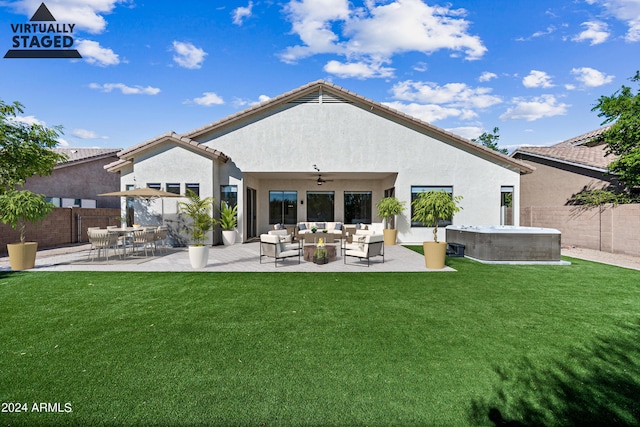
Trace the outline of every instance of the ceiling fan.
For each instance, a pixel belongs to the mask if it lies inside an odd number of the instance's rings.
[[[318,172],[318,177],[316,181],[317,185],[321,185],[325,183],[326,182],[331,182],[334,180],[329,180],[323,179],[319,169],[315,164],[313,165],[314,169]]]

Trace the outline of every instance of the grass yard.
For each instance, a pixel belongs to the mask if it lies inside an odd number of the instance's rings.
[[[0,273],[0,425],[276,426],[281,425],[356,426],[453,426],[510,424],[515,425],[640,425],[640,272],[573,259],[571,266],[487,266],[463,259],[448,260],[457,273],[128,273],[42,272]]]

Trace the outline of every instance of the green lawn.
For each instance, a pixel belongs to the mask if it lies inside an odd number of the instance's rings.
[[[509,420],[530,425],[639,425],[640,417],[640,272],[572,259],[572,266],[486,266],[462,258],[447,261],[458,273],[144,273],[44,272],[0,273],[0,403],[0,425],[158,425],[203,425],[442,426],[492,425]],[[6,413],[17,408],[12,403],[25,403],[29,412]],[[32,411],[49,402],[49,413]]]

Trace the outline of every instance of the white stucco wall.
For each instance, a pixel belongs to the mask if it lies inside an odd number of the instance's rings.
[[[336,220],[340,220],[341,206],[338,195],[341,191],[365,189],[373,191],[374,204],[382,198],[385,189],[394,186],[398,198],[407,202],[406,207],[410,206],[411,186],[453,186],[454,195],[463,195],[462,211],[454,217],[454,224],[500,224],[500,186],[513,186],[515,192],[514,203],[519,199],[519,173],[496,163],[490,159],[453,142],[444,142],[427,133],[378,115],[376,111],[367,110],[347,103],[334,104],[286,104],[277,112],[262,115],[249,122],[235,123],[233,129],[225,128],[199,138],[199,141],[230,156],[235,166],[245,174],[253,172],[300,172],[312,177],[314,173],[312,165],[316,164],[323,173],[340,172],[358,173],[363,172],[398,173],[395,183],[372,181],[363,183],[359,180],[329,183],[322,186],[323,191],[336,190]],[[251,185],[258,190],[259,218],[262,233],[268,229],[268,190],[297,190],[299,196],[308,190],[318,189],[310,177],[297,181],[289,180],[285,182],[263,179]],[[431,237],[431,229],[410,227],[410,209],[397,220],[398,240],[405,243],[422,241]],[[306,215],[304,208],[299,206],[298,221],[304,220]],[[240,183],[243,177],[234,176]]]

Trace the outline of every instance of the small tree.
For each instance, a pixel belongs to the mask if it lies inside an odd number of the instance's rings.
[[[478,143],[488,148],[506,155],[508,154],[508,150],[504,148],[499,148],[498,141],[500,137],[499,132],[499,127],[494,127],[492,133],[485,132],[481,134],[478,138],[471,139],[472,142]]]
[[[206,233],[212,229],[217,222],[211,215],[215,199],[212,197],[201,198],[194,192],[188,189],[186,194],[188,202],[179,202],[180,213],[183,213],[192,220],[191,226],[186,228],[195,246],[203,246],[206,237]]]
[[[400,202],[397,198],[393,197],[387,197],[380,200],[376,205],[377,211],[377,215],[385,220],[385,228],[390,228],[390,224],[393,216],[401,214],[405,208],[405,202]]]
[[[230,207],[227,202],[222,202],[220,214],[220,224],[223,230],[229,231],[234,229],[237,225],[237,205]]]
[[[463,197],[461,196],[455,196],[445,191],[439,191],[432,190],[419,193],[417,197],[412,203],[414,210],[412,220],[433,228],[433,232],[434,242],[438,243],[437,234],[439,221],[452,218],[454,214],[458,212],[462,209],[459,204]]]
[[[607,155],[615,155],[619,157],[608,165],[608,170],[617,176],[618,180],[626,186],[628,191],[640,187],[640,91],[634,95],[631,88],[624,85],[611,96],[601,96],[591,111],[599,111],[598,116],[606,118],[602,124],[613,124],[595,139],[599,142],[604,142],[607,146]],[[636,71],[636,75],[629,80],[640,83],[640,71]]]
[[[21,122],[16,119],[18,113],[23,113],[23,106],[18,102],[8,105],[0,100],[0,222],[11,225],[15,230],[19,226],[21,243],[25,243],[25,230],[27,222],[35,222],[41,220],[51,212],[53,205],[45,201],[44,196],[36,194],[26,190],[17,190],[25,184],[25,180],[35,175],[47,175],[51,174],[56,164],[67,157],[54,152],[52,148],[57,147],[60,127],[51,129],[38,124],[29,124]]]

